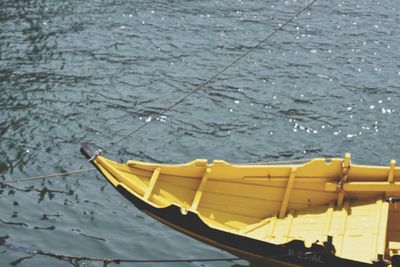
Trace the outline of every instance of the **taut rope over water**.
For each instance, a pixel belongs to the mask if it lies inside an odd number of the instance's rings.
[[[67,172],[57,173],[49,175],[38,176],[25,178],[7,181],[1,181],[0,179],[0,184],[5,184],[5,185],[13,183],[27,181],[43,179],[47,179],[57,177],[61,177],[76,174],[84,173],[96,170],[96,168],[88,168],[86,169],[76,170]]]
[[[1,237],[0,235],[0,247],[3,246],[6,250],[13,251],[24,252],[27,256],[22,257],[10,263],[11,265],[15,266],[19,264],[26,259],[30,259],[36,256],[44,256],[54,258],[58,260],[68,262],[75,266],[80,266],[79,262],[96,262],[103,263],[103,266],[107,266],[110,264],[133,263],[149,263],[182,263],[205,262],[229,262],[240,261],[244,259],[237,257],[208,258],[194,258],[178,259],[174,258],[166,259],[131,259],[109,258],[98,258],[83,256],[75,256],[49,252],[48,251],[34,250],[30,248],[22,246],[17,246],[6,241],[9,236]],[[328,252],[324,250],[323,251],[311,252],[307,253],[307,255],[313,255],[324,254]],[[287,254],[277,254],[269,256],[272,258],[276,258],[287,257]],[[258,257],[255,257],[254,260],[258,260]]]
[[[190,91],[182,97],[172,104],[157,114],[156,116],[162,116],[167,112],[173,109],[173,108],[181,103],[187,98],[208,84],[214,80],[230,68],[256,49],[260,47],[279,31],[280,31],[291,22],[300,15],[307,10],[319,0],[314,0],[311,2],[302,9],[292,16],[281,25],[263,39],[258,42],[257,44],[250,48],[241,55],[231,63],[227,65],[220,70],[215,74],[205,81]],[[144,128],[151,123],[152,120],[149,120],[144,123],[116,141],[111,143],[110,145],[100,150],[104,152],[109,150],[129,137],[135,134],[139,131]]]
[[[226,71],[245,57],[256,49],[260,47],[279,31],[283,30],[284,28],[296,18],[314,5],[318,0],[313,0],[294,15],[289,18],[281,25],[272,32],[258,42],[258,43],[247,50],[241,55],[231,63],[227,65],[220,70],[215,74],[205,81],[187,93],[175,102],[158,113],[156,116],[161,116],[170,111],[175,107],[181,103],[190,96],[214,80]],[[0,181],[0,184],[6,184],[25,181],[32,180],[48,179],[56,177],[65,176],[92,171],[95,169],[91,168],[89,169],[68,171],[68,172],[59,173],[48,175],[41,176],[31,177],[9,181]],[[144,123],[131,131],[130,132],[114,142],[112,142],[101,150],[105,152],[109,150],[128,138],[132,136],[150,124],[153,120],[149,120]]]

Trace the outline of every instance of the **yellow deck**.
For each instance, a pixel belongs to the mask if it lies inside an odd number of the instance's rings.
[[[93,162],[114,186],[120,185],[137,197],[156,207],[179,206],[183,215],[189,211],[198,214],[202,221],[212,228],[276,244],[282,244],[294,240],[303,240],[308,247],[313,243],[323,243],[329,236],[333,236],[333,244],[336,249],[336,256],[362,262],[370,263],[381,255],[388,259],[400,251],[400,213],[396,206],[385,201],[386,197],[400,197],[400,169],[393,160],[388,167],[354,165],[350,163],[350,155],[346,154],[346,158],[335,158],[327,160],[319,157],[301,165],[234,165],[217,159],[210,164],[205,160],[196,160],[182,165],[168,165],[129,161],[125,164],[118,164],[99,155]]]

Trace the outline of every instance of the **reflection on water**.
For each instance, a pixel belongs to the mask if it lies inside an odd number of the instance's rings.
[[[79,153],[80,143],[88,141],[102,147],[151,118],[153,124],[106,155],[122,162],[132,158],[140,160],[173,163],[187,162],[195,158],[222,159],[232,162],[250,162],[340,156],[349,151],[356,162],[368,164],[386,164],[393,158],[398,160],[400,133],[398,126],[400,108],[399,67],[400,28],[392,25],[398,25],[399,15],[397,1],[330,2],[322,1],[231,70],[161,118],[154,118],[156,114],[232,61],[304,5],[299,1],[279,1],[267,4],[263,1],[216,1],[180,2],[168,1],[111,2],[70,0],[65,2],[49,1],[0,1],[0,181],[86,168],[88,164]],[[97,257],[169,258],[184,255],[189,258],[222,258],[230,255],[175,232],[137,211],[94,172],[44,181],[30,181],[11,185],[0,184],[0,236],[8,236],[7,243],[24,244],[31,249]],[[69,266],[58,260],[42,256],[23,259],[18,266]],[[7,264],[27,255],[22,252],[6,250],[0,257],[0,263]],[[204,266],[249,266],[241,263],[201,263]]]

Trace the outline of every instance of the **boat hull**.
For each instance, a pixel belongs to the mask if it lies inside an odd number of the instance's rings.
[[[331,236],[323,243],[318,241],[310,245],[306,246],[304,240],[294,239],[285,243],[275,244],[267,241],[254,238],[232,231],[225,231],[208,225],[204,220],[197,212],[176,204],[172,204],[164,206],[156,205],[149,200],[149,193],[146,198],[146,191],[138,192],[134,190],[125,183],[118,180],[118,175],[117,170],[112,167],[108,166],[112,162],[101,157],[97,160],[89,150],[83,148],[81,151],[103,175],[115,189],[141,211],[172,228],[193,238],[236,255],[253,262],[262,263],[266,266],[306,266],[310,267],[323,266],[335,267],[339,266],[350,267],[387,266],[387,264],[382,260],[369,263],[336,256]],[[150,187],[154,177],[151,177],[148,187]],[[158,175],[156,169],[153,176]],[[125,172],[129,169],[122,169]]]

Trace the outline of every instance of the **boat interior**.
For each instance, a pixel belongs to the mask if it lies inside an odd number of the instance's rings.
[[[120,164],[99,156],[93,161],[114,186],[120,185],[137,197],[158,208],[174,205],[179,206],[183,216],[189,212],[197,214],[202,221],[212,228],[276,244],[283,244],[293,240],[303,240],[306,246],[310,246],[314,243],[322,244],[330,239],[335,249],[335,256],[370,263],[378,259],[389,259],[394,255],[400,254],[400,202],[397,208],[397,202],[400,198],[400,170],[393,159],[387,167],[350,164],[350,153],[343,158],[335,158],[329,159],[319,158],[311,160],[303,164],[292,165],[248,164],[231,164],[221,160],[215,160],[211,163],[201,159],[184,164],[170,165],[132,161]]]

